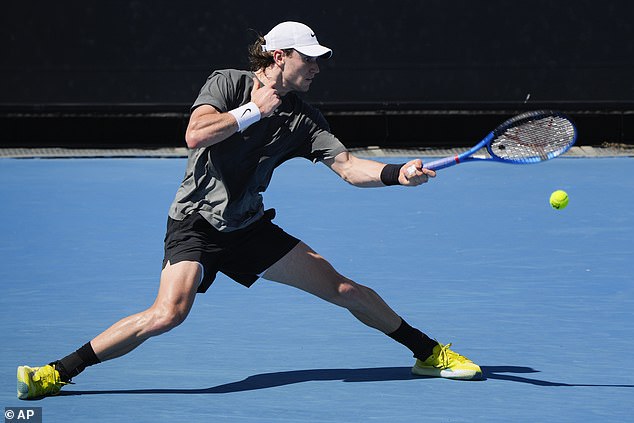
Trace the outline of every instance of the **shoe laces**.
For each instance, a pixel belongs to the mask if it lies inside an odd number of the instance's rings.
[[[444,345],[439,343],[438,356],[437,360],[444,367],[449,367],[451,363],[459,362],[460,363],[471,363],[472,361],[465,357],[449,349],[452,344],[451,343]]]
[[[59,374],[54,367],[49,365],[50,366],[44,366],[37,369],[32,376],[32,381],[38,382],[38,386],[40,387],[39,391],[46,392],[52,388],[50,387],[60,387],[69,383],[60,380]]]

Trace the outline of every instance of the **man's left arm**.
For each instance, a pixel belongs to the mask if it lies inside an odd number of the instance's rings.
[[[422,161],[419,159],[412,160],[406,163],[397,165],[387,164],[371,160],[358,158],[346,151],[340,153],[333,159],[325,160],[324,163],[328,166],[344,180],[352,185],[359,187],[379,187],[389,185],[417,186],[427,182],[429,177],[435,177],[435,171],[424,169]],[[412,165],[417,170],[411,174],[408,170]]]

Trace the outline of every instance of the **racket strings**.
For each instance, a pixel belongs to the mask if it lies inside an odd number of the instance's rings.
[[[534,162],[547,160],[555,157],[566,151],[575,140],[575,129],[571,122],[563,117],[555,116],[550,116],[528,121],[516,126],[510,127],[491,142],[488,152],[499,159],[516,162]]]

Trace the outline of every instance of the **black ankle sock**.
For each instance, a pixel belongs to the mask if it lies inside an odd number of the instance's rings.
[[[391,338],[409,348],[413,353],[415,358],[425,361],[431,354],[432,356],[433,349],[438,343],[419,330],[412,327],[402,319],[402,323],[397,330],[387,335],[391,337]]]
[[[81,373],[86,367],[100,363],[100,361],[96,355],[90,343],[90,342],[62,359],[55,362],[56,368],[60,374],[60,377],[63,381],[68,382],[74,377]]]

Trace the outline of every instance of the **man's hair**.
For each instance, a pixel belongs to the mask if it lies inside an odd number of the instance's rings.
[[[262,47],[266,42],[263,36],[259,36],[254,43],[250,45],[248,49],[249,53],[249,61],[252,72],[257,70],[266,68],[274,63],[273,52],[263,51]],[[286,56],[290,56],[294,50],[291,48],[283,50]]]

